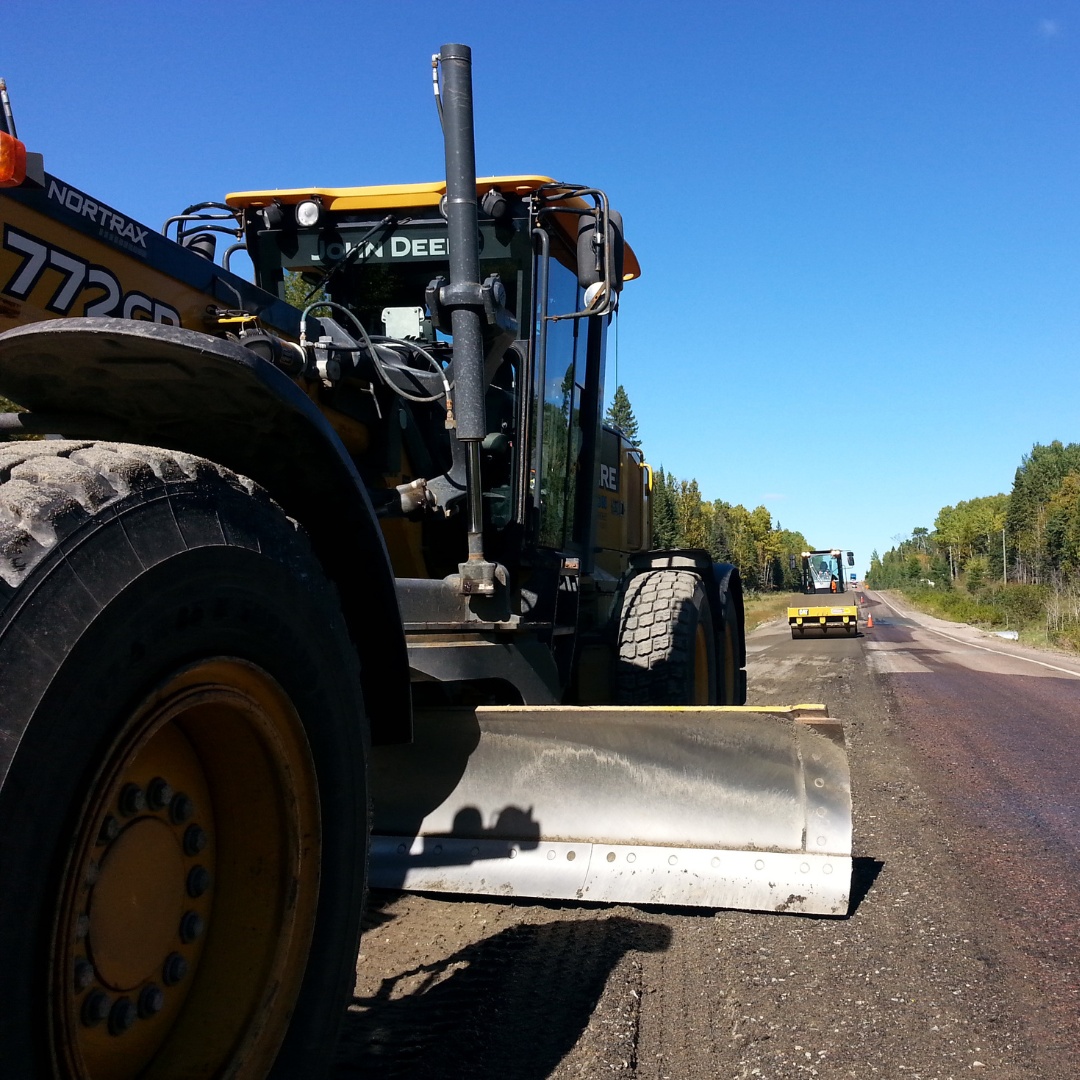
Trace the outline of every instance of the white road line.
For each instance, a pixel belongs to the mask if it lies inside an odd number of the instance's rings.
[[[1014,653],[979,645],[973,643],[924,625],[917,623],[919,628],[966,646],[1006,657],[1021,660],[1078,678],[1080,678],[1080,672],[1060,667]],[[876,598],[889,607],[900,619],[908,617],[878,593]]]

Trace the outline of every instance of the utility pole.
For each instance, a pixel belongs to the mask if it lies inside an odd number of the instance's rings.
[[[1002,533],[1002,546],[1003,568],[1003,585],[1007,585],[1007,573],[1006,550],[1006,531],[1003,526]]]

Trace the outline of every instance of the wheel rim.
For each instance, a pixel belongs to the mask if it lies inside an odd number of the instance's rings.
[[[50,983],[56,1051],[67,1074],[83,1080],[120,1080],[187,1075],[265,1076],[280,1046],[303,976],[317,905],[321,831],[315,772],[301,721],[284,691],[266,672],[242,660],[217,658],[181,671],[130,715],[92,783],[62,881],[54,928]]]
[[[693,704],[710,704],[710,670],[709,643],[704,624],[699,621],[695,634],[694,683],[694,697]]]

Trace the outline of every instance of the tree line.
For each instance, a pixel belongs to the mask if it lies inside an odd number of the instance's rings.
[[[941,508],[934,521],[934,528],[919,527],[883,555],[873,552],[867,583],[872,588],[899,587],[911,592],[937,592],[936,606],[947,612],[964,611],[968,620],[1017,625],[1045,624],[1047,635],[1080,647],[1080,444],[1054,441],[1047,445],[1035,444],[1016,470],[1010,492],[976,498]]]
[[[801,553],[810,547],[802,533],[783,528],[763,505],[752,509],[720,499],[709,500],[703,497],[697,479],[684,479],[661,467],[653,475],[653,546],[660,549],[695,548],[707,550],[715,561],[735,564],[747,589],[801,590]],[[619,385],[604,419],[620,429],[633,446],[640,447],[638,424],[624,387]],[[795,557],[795,569],[791,568],[791,556]]]

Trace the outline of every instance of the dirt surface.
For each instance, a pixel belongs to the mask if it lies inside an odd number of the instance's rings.
[[[1038,651],[969,627],[914,614],[891,599],[870,657],[873,667],[883,670],[929,788],[936,793],[942,816],[951,823],[950,847],[967,874],[993,891],[997,941],[1008,966],[1010,987],[1027,1019],[1028,1034],[1052,1060],[1064,1063],[1080,1056],[1080,902],[1076,888],[1080,870],[1080,657]]]
[[[974,826],[943,796],[964,769],[942,772],[926,765],[938,748],[931,726],[909,732],[908,716],[922,699],[918,687],[896,692],[902,661],[882,654],[904,642],[885,643],[886,628],[851,638],[791,640],[785,623],[773,622],[750,638],[750,704],[823,701],[846,725],[854,789],[856,870],[851,914],[847,919],[519,901],[489,901],[384,893],[373,894],[357,969],[356,1000],[348,1013],[336,1075],[484,1080],[625,1076],[664,1080],[725,1080],[729,1078],[877,1077],[940,1080],[972,1075],[1004,1078],[1071,1077],[1074,1058],[1068,1037],[1049,1042],[1035,1018],[1038,971],[1020,950],[994,878],[963,851]],[[1057,987],[1056,1029],[1068,1029],[1067,977]],[[1027,852],[999,870],[1014,874],[1029,866]],[[894,618],[884,607],[873,607],[880,624]]]

